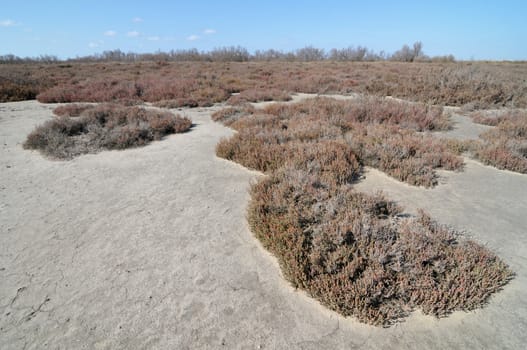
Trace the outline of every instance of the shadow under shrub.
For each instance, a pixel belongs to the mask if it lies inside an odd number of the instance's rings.
[[[138,107],[127,107],[109,104],[86,107],[86,105],[74,107],[68,111],[75,113],[82,109],[79,117],[60,116],[41,125],[28,135],[24,148],[40,150],[44,154],[51,157],[61,159],[70,159],[81,154],[98,152],[103,149],[121,149],[145,145],[151,141],[160,139],[167,134],[186,132],[191,126],[190,120],[168,112]]]

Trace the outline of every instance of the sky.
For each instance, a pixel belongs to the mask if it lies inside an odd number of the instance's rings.
[[[527,0],[456,0],[419,1],[349,0],[298,1],[278,0],[256,1],[245,0],[239,1],[172,1],[94,0],[42,1],[26,0],[22,1],[0,0],[0,55],[11,54],[23,57],[53,55],[63,59],[89,55],[115,49],[140,53],[195,48],[201,51],[227,46],[242,46],[250,51],[270,49],[289,51],[308,46],[326,49],[365,46],[377,52],[393,53],[403,45],[421,41],[424,53],[430,56],[452,54],[459,60],[527,60]]]

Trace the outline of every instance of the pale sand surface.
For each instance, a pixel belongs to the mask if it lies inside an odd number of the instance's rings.
[[[196,125],[189,133],[171,136],[142,148],[87,155],[65,162],[46,160],[37,152],[23,150],[21,144],[33,127],[52,117],[51,106],[32,102],[0,103],[0,349],[353,349],[522,349],[527,340],[527,176],[501,171],[468,160],[465,170],[459,173],[442,172],[441,184],[433,189],[414,188],[396,181],[375,170],[369,170],[357,188],[366,191],[381,189],[412,212],[420,206],[443,222],[462,230],[494,251],[512,267],[518,275],[482,309],[469,313],[459,312],[440,320],[416,312],[404,322],[387,329],[372,327],[330,312],[286,283],[281,276],[276,260],[264,250],[248,229],[245,218],[249,183],[260,175],[214,156],[214,147],[220,138],[231,135],[232,131],[210,120],[211,109],[184,110]]]

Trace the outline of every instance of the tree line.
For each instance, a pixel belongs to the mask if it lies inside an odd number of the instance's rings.
[[[168,62],[177,61],[229,62],[266,61],[297,61],[301,62],[322,61],[388,61],[411,62],[419,61],[424,62],[434,61],[451,62],[455,61],[455,57],[451,55],[429,57],[423,53],[423,44],[419,41],[410,46],[405,44],[401,48],[392,54],[388,54],[383,51],[376,52],[363,46],[351,46],[346,48],[326,50],[310,46],[291,51],[283,51],[271,49],[265,50],[257,50],[251,54],[246,48],[239,46],[233,46],[216,48],[209,51],[199,51],[194,48],[173,50],[166,52],[144,53],[124,52],[118,49],[105,51],[91,55],[61,60],[57,56],[43,55],[36,57],[19,57],[11,54],[5,55],[0,55],[0,64],[19,63],[94,62],[128,62],[149,61]]]

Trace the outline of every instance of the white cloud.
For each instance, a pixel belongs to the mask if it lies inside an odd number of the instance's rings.
[[[144,21],[143,19],[139,17],[136,17],[132,19],[132,22],[137,23],[143,22]]]
[[[216,30],[214,29],[206,29],[202,32],[207,35],[214,34],[216,33]]]
[[[5,19],[7,20],[1,20],[0,23],[0,27],[8,27],[15,26],[17,23],[14,21],[10,19]]]
[[[117,32],[112,30],[107,30],[109,31],[104,32],[104,36],[112,37],[117,35]]]
[[[141,34],[137,31],[131,31],[127,33],[127,36],[130,37],[137,37]]]
[[[199,39],[200,37],[197,35],[191,35],[187,37],[187,40],[190,41],[194,41]]]
[[[151,36],[147,38],[147,40],[152,41],[159,41],[160,39],[160,37],[158,36]]]
[[[99,47],[104,44],[104,41],[103,40],[99,40],[96,42],[91,42],[87,45],[91,48],[95,48]]]

